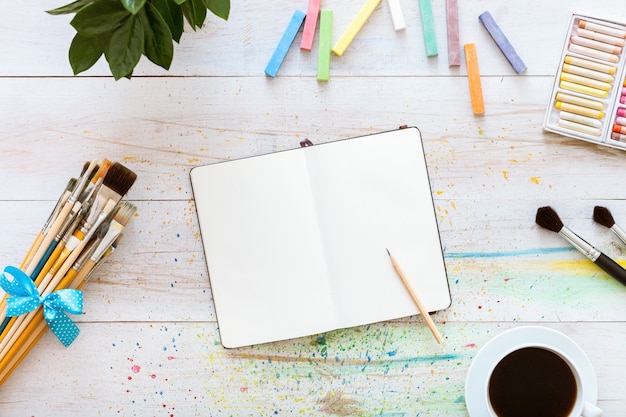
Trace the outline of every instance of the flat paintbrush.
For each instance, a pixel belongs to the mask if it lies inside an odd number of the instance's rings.
[[[612,215],[610,211],[606,207],[598,206],[594,207],[593,217],[594,221],[612,230],[615,235],[623,242],[626,244],[626,232],[620,227],[616,224]]]
[[[626,286],[626,271],[619,264],[584,240],[566,227],[564,225],[556,212],[549,206],[538,208],[536,216],[536,223],[542,227],[557,233],[575,248],[596,264],[611,276]]]

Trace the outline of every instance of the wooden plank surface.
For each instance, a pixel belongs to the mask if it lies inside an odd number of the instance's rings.
[[[48,332],[0,390],[2,416],[240,416],[255,415],[372,416],[467,416],[463,387],[469,365],[482,346],[499,332],[516,326],[543,325],[570,335],[587,352],[598,376],[599,404],[608,416],[622,416],[626,406],[623,384],[626,375],[626,290],[557,236],[533,223],[537,207],[553,205],[567,226],[626,266],[626,246],[591,218],[594,205],[608,206],[620,224],[626,225],[625,153],[546,132],[541,128],[571,12],[626,21],[626,12],[620,1],[532,1],[521,3],[473,0],[459,4],[460,40],[477,43],[486,115],[473,116],[464,64],[449,69],[446,57],[445,1],[432,2],[440,50],[438,58],[425,58],[417,1],[401,1],[407,30],[395,33],[386,3],[382,2],[342,58],[332,57],[329,82],[316,81],[317,53],[291,49],[276,79],[263,76],[263,70],[294,8],[306,9],[306,0],[266,3],[249,1],[233,2],[228,23],[211,16],[203,29],[184,33],[169,73],[143,61],[132,80],[113,81],[103,61],[80,77],[72,77],[66,51],[73,34],[67,18],[43,13],[62,3],[48,0],[22,4],[0,23],[0,185],[0,228],[3,232],[0,257],[5,265],[19,263],[69,177],[77,174],[84,161],[104,157],[121,162],[139,175],[127,198],[139,207],[118,250],[85,287],[85,312],[77,321],[82,334],[66,349]],[[405,123],[421,130],[453,302],[450,308],[432,315],[447,342],[438,347],[419,316],[294,340],[234,350],[221,348],[188,173],[195,166],[298,147],[304,137],[318,143],[393,129]],[[488,9],[528,66],[527,74],[517,76],[477,18]],[[327,0],[321,7],[333,9],[334,39],[341,35],[361,4]]]

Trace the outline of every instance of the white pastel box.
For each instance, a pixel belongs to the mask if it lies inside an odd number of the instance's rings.
[[[577,14],[573,14],[570,20],[559,65],[544,120],[544,129],[566,136],[620,149],[626,149],[626,99],[625,72],[626,24]]]

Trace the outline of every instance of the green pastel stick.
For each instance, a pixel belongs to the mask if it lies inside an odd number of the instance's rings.
[[[438,56],[438,51],[435,30],[434,20],[432,11],[431,0],[419,0],[419,6],[421,19],[426,52],[426,57]]]
[[[333,11],[329,9],[322,9],[320,13],[319,41],[318,60],[317,79],[321,81],[328,81],[329,77],[332,42],[332,29]]]

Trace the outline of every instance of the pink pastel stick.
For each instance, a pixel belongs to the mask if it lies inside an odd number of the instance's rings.
[[[448,62],[449,66],[460,66],[461,60],[458,14],[458,0],[446,0],[446,16],[447,30],[448,52]]]
[[[617,133],[613,132],[611,135],[611,137],[613,140],[622,141],[626,141],[626,135],[624,135]]]
[[[622,117],[626,115],[626,109],[624,108],[618,108],[617,113],[618,116]]]
[[[309,2],[306,16],[303,31],[300,49],[305,50],[311,51],[312,47],[318,18],[320,9],[321,0],[309,0]]]

